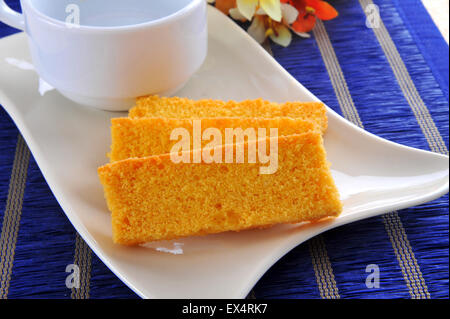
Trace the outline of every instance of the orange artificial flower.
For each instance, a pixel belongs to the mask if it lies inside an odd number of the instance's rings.
[[[335,8],[325,1],[319,0],[281,0],[282,3],[286,3],[290,4],[297,9],[299,13],[296,21],[291,26],[294,31],[301,33],[305,33],[311,31],[314,27],[316,22],[316,18],[323,20],[329,20],[333,19],[339,15]]]
[[[236,8],[236,0],[216,0],[215,3],[215,7],[227,15],[229,14],[229,10],[233,8]]]

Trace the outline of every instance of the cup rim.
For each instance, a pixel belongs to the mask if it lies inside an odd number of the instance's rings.
[[[206,0],[191,0],[187,5],[171,14],[158,19],[145,22],[141,23],[119,26],[98,26],[80,25],[76,27],[72,28],[67,28],[67,25],[65,22],[51,17],[43,13],[35,7],[30,0],[21,1],[26,4],[29,10],[32,10],[35,15],[46,22],[56,27],[63,27],[68,29],[66,30],[74,31],[87,32],[85,31],[94,32],[108,32],[127,31],[131,31],[143,28],[154,26],[161,26],[167,24],[180,17],[188,14],[195,9],[199,5]]]

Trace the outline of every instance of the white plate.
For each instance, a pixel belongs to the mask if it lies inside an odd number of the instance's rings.
[[[386,141],[363,131],[329,110],[329,129],[325,137],[327,152],[344,205],[344,213],[337,220],[311,225],[281,225],[269,229],[220,234],[180,240],[183,254],[174,255],[146,247],[123,247],[112,244],[110,218],[95,169],[107,162],[106,154],[110,145],[110,118],[124,115],[91,109],[75,105],[52,89],[43,95],[39,94],[39,78],[25,61],[30,61],[25,34],[18,34],[0,40],[0,102],[18,126],[50,187],[71,222],[92,249],[117,276],[140,296],[150,298],[244,298],[263,274],[282,256],[294,247],[323,231],[358,220],[425,202],[436,198],[448,192],[448,157],[406,147]],[[282,67],[242,30],[226,17],[214,9],[209,7],[209,54],[204,65],[177,95],[194,98],[243,99],[260,97],[274,101],[299,100],[318,100],[285,71]],[[47,88],[41,83],[41,92]]]

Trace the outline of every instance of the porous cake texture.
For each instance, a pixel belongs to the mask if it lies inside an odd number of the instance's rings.
[[[103,185],[108,206],[112,213],[113,240],[120,244],[130,245],[159,240],[167,240],[190,235],[200,235],[268,226],[279,223],[296,223],[306,221],[313,221],[340,214],[342,207],[337,189],[331,176],[320,131],[311,131],[307,133],[278,137],[278,168],[275,173],[268,175],[260,174],[261,163],[185,163],[174,163],[169,154],[127,159],[108,164],[98,169],[100,180]],[[224,155],[226,148],[237,148],[236,144],[222,146]],[[246,149],[257,141],[245,142]],[[267,145],[274,141],[267,138]]]
[[[225,145],[227,134],[234,133],[233,141],[238,143],[240,137],[250,140],[258,138],[258,129],[265,129],[268,138],[270,128],[277,128],[279,136],[304,133],[305,132],[319,129],[318,125],[311,121],[283,117],[270,119],[256,118],[210,118],[198,120],[188,119],[146,118],[138,118],[134,119],[126,118],[112,118],[111,132],[112,140],[111,151],[109,155],[111,162],[136,157],[143,157],[167,153],[170,153],[173,147],[180,140],[175,135],[171,140],[171,134],[176,130],[181,128],[186,129],[190,137],[190,146],[193,147],[194,143],[193,138],[197,136],[201,147],[208,146],[211,142],[216,142],[215,137],[208,134],[209,130],[213,129],[217,130],[220,134],[221,139],[220,143]],[[193,131],[199,131],[195,135]],[[257,133],[253,135],[250,133]]]
[[[324,133],[327,128],[326,106],[322,103],[316,102],[298,102],[274,103],[260,99],[252,100],[246,100],[241,102],[231,101],[211,100],[213,99],[194,100],[177,97],[169,97],[148,96],[138,98],[136,106],[129,111],[129,118],[156,117],[189,119],[198,118],[227,117],[258,117],[263,118],[284,117],[288,117],[312,121],[318,124]]]

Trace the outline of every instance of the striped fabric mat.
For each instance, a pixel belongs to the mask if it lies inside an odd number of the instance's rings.
[[[329,106],[353,123],[375,134],[398,143],[448,155],[449,104],[448,87],[448,47],[419,0],[330,0],[340,13],[337,19],[318,24],[310,39],[295,38],[290,47],[284,48],[272,45],[273,55],[291,74]],[[250,298],[449,298],[449,204],[447,195],[430,203],[355,223],[330,231],[299,246],[289,253],[267,272],[250,293]],[[70,224],[50,191],[21,135],[5,111],[0,107],[0,298],[137,298],[91,251]],[[68,289],[66,283],[70,263],[80,266],[80,287]],[[14,33],[12,29],[0,23],[0,37]],[[377,7],[382,17],[378,24],[373,25],[373,13]],[[8,0],[7,4],[19,11],[19,1]],[[369,280],[374,273],[379,273],[379,286]]]

